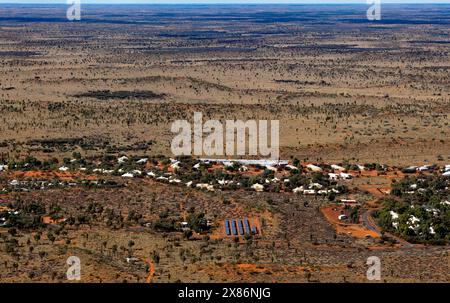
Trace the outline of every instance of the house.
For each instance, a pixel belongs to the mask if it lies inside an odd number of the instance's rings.
[[[417,168],[417,170],[422,172],[427,171],[429,171],[433,169],[433,166],[429,165],[423,165],[425,166],[421,166]]]
[[[129,159],[127,158],[129,157],[123,156],[119,158],[118,159],[118,163],[120,164],[125,162]]]
[[[285,167],[291,170],[299,170],[299,168],[295,166],[291,165],[286,165]]]
[[[312,171],[317,172],[321,172],[322,170],[322,168],[318,166],[312,164],[308,164],[306,167]]]
[[[304,187],[302,186],[295,188],[291,191],[294,191],[292,192],[296,194],[299,193],[303,193],[304,189]]]
[[[8,168],[8,166],[6,165],[0,165],[0,171],[7,170]]]
[[[135,176],[131,173],[126,173],[124,174],[120,177],[128,178],[132,178]]]
[[[329,180],[337,180],[339,179],[339,175],[334,173],[328,173]]]
[[[309,190],[304,190],[303,193],[305,195],[315,195],[316,193],[317,192],[313,189],[307,189]]]
[[[311,189],[322,189],[323,187],[324,186],[318,183],[311,183],[308,188]]]
[[[347,170],[343,167],[338,165],[333,164],[332,166],[331,164],[331,168],[334,170],[343,171]]]
[[[341,178],[344,179],[351,179],[353,176],[351,174],[347,173],[345,173],[341,172],[340,175]]]
[[[180,223],[180,228],[181,226],[182,231],[186,231],[190,229],[188,223],[189,222],[184,221]]]
[[[63,171],[64,172],[68,170],[69,170],[69,168],[65,166],[63,166],[59,168],[59,171]]]
[[[251,188],[258,192],[260,192],[264,191],[264,186],[260,184],[256,183],[252,185]]]
[[[222,185],[226,185],[228,182],[224,179],[220,180],[217,180],[218,184]]]
[[[196,187],[201,189],[205,189],[209,191],[214,191],[214,189],[213,185],[212,185],[205,183],[199,183],[195,185],[197,186]]]
[[[412,216],[409,217],[408,222],[408,228],[412,230],[414,230],[420,226],[418,224],[420,221],[421,220],[416,217],[412,215]]]
[[[196,184],[196,187],[201,189],[205,189],[207,188],[209,184],[205,183],[200,183]]]
[[[148,158],[143,158],[139,160],[135,163],[140,164],[145,164],[148,160]]]
[[[399,214],[393,211],[390,211],[390,213],[393,223],[392,221],[392,226],[396,228],[398,227],[398,222],[395,222],[398,220],[399,216]]]
[[[403,168],[402,171],[404,173],[415,173],[417,171],[418,167],[416,166],[408,166],[410,167]]]

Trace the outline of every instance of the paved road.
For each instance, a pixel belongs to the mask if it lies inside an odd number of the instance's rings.
[[[367,210],[369,211],[365,211],[362,215],[362,221],[365,226],[366,227],[370,230],[377,233],[377,234],[381,235],[380,229],[378,227],[375,223],[371,215],[373,211],[374,210]]]
[[[381,235],[381,231],[377,224],[376,224],[374,218],[373,220],[372,214],[375,210],[366,210],[362,215],[362,221],[365,226],[369,229]],[[384,235],[394,239],[395,240],[402,245],[402,248],[410,248],[414,247],[414,245],[390,233],[385,232]]]

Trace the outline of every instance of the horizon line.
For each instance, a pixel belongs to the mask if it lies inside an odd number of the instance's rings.
[[[173,5],[182,4],[186,5],[195,4],[237,4],[244,5],[267,4],[275,5],[284,4],[311,5],[347,5],[351,4],[372,5],[363,0],[345,0],[341,1],[337,0],[328,0],[317,2],[319,1],[305,0],[281,0],[277,1],[271,0],[248,0],[246,1],[232,0],[158,0],[154,1],[150,0],[133,0],[129,1],[123,0],[80,0],[82,5],[86,5],[107,4],[111,5],[120,4],[131,4],[149,5],[156,4]],[[0,0],[0,4],[60,4],[71,5],[73,0],[5,0]],[[381,0],[381,5],[392,4],[450,4],[450,0]]]

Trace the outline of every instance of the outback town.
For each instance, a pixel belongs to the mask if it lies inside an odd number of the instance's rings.
[[[132,282],[171,281],[183,274],[196,275],[200,281],[217,278],[218,272],[222,281],[281,279],[300,281],[360,281],[365,278],[364,256],[380,254],[392,267],[392,276],[386,275],[386,279],[408,279],[414,268],[405,268],[408,253],[429,260],[421,266],[434,266],[425,278],[435,281],[446,281],[448,262],[439,263],[439,257],[448,258],[450,202],[448,194],[450,179],[450,166],[425,165],[399,168],[373,163],[310,163],[306,161],[242,160],[235,161],[206,159],[154,157],[84,158],[75,152],[72,158],[66,158],[62,161],[42,161],[31,157],[1,165],[1,221],[5,260],[1,279],[12,279],[27,274],[23,279],[64,279],[63,258],[70,253],[87,257],[93,270],[86,278],[93,281],[105,279],[97,273],[100,265],[113,267],[104,269],[111,279],[121,279]],[[333,258],[336,263],[330,263],[329,255],[341,250],[352,253]],[[39,266],[44,260],[54,265],[47,270]],[[17,266],[21,260],[26,260],[25,267]],[[200,270],[207,264],[210,271]],[[403,276],[394,269],[402,268]]]

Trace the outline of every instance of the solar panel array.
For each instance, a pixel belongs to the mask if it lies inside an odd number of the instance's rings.
[[[239,218],[239,219],[224,220],[225,231],[227,236],[233,235],[234,236],[250,234],[257,234],[258,230],[256,226],[251,227],[250,222],[248,218],[244,218],[244,219]]]
[[[242,236],[243,235],[245,234],[244,232],[243,223],[241,219],[238,220],[239,232]]]
[[[237,225],[235,220],[232,220],[232,231],[233,235],[237,235],[238,234],[237,231]]]
[[[247,231],[250,232],[251,232],[251,229],[250,224],[248,218],[245,218],[244,220],[245,222],[245,226]]]
[[[230,226],[230,224],[228,220],[225,220],[225,225],[226,233],[227,235],[231,235]]]

